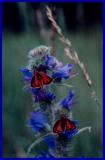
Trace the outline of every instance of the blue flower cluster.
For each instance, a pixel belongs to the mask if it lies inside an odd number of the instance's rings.
[[[70,91],[68,95],[58,103],[63,107],[61,108],[65,108],[69,111],[71,108],[73,103],[74,95],[74,91]]]
[[[55,158],[54,154],[50,153],[50,151],[41,151],[40,154],[35,157],[36,158]]]
[[[62,62],[58,61],[55,57],[51,55],[50,50],[50,49],[45,46],[41,46],[31,51],[28,56],[29,60],[29,63],[27,67],[24,67],[20,69],[24,76],[24,80],[28,89],[32,94],[34,103],[38,106],[31,114],[29,121],[28,119],[28,124],[32,129],[35,132],[39,132],[40,134],[45,133],[52,132],[52,128],[49,123],[47,116],[49,116],[45,114],[47,109],[49,109],[45,106],[53,107],[53,103],[56,98],[55,94],[51,92],[50,85],[55,84],[61,83],[67,79],[71,77],[71,73],[73,66],[72,64],[68,64],[64,65]],[[69,131],[65,130],[65,131],[59,134],[56,134],[48,136],[44,138],[44,142],[47,144],[48,148],[55,149],[56,149],[56,144],[59,135],[62,138],[70,139],[76,134],[77,130],[77,127],[75,130]],[[59,102],[60,106],[60,110],[65,109],[67,110],[67,112],[71,110],[71,108],[74,98],[74,91],[70,91],[66,97]],[[51,153],[42,151],[41,152],[37,157],[54,157]],[[47,79],[49,76],[52,80],[50,84],[50,82],[47,84],[48,79]],[[33,86],[31,85],[32,81],[32,79],[34,84]],[[49,115],[50,115],[50,110],[48,111]],[[44,111],[42,105],[44,105]],[[58,126],[62,128],[62,123],[61,126]],[[44,83],[46,85],[43,85],[43,81]],[[39,85],[40,87],[35,87]]]
[[[32,92],[34,96],[35,100],[34,102],[46,102],[48,104],[52,102],[55,98],[55,95],[51,92],[50,92],[45,89],[38,89],[32,88]]]
[[[48,127],[47,119],[41,110],[42,109],[38,109],[34,110],[31,114],[31,117],[28,122],[28,124],[31,128],[32,126],[32,130],[34,131],[38,131],[41,132],[45,131]]]
[[[24,80],[26,80],[30,82],[32,78],[33,74],[35,67],[40,69],[40,71],[42,71],[46,73],[49,72],[49,75],[55,80],[52,82],[56,82],[57,79],[60,79],[60,82],[64,79],[70,78],[73,65],[69,64],[68,64],[64,66],[63,63],[58,61],[55,57],[50,55],[51,54],[46,54],[43,58],[42,64],[34,66],[33,68],[34,68],[33,70],[31,70],[27,68],[24,68],[26,67],[20,69],[21,71],[24,75]]]

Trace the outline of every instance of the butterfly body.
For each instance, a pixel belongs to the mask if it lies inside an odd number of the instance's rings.
[[[69,119],[65,117],[61,117],[60,120],[58,120],[55,124],[53,128],[53,132],[55,133],[59,133],[57,134],[63,133],[67,131],[72,131],[76,129],[76,126],[74,122]]]
[[[54,80],[52,78],[47,75],[47,74],[43,72],[38,70],[39,69],[35,69],[34,74],[31,81],[31,87],[38,88],[43,88],[43,85],[47,85],[49,84]]]

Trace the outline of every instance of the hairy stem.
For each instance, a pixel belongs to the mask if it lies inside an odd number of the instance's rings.
[[[90,134],[92,127],[88,126],[89,127],[86,127],[79,129],[76,135],[77,135],[87,130],[88,130]]]
[[[40,137],[32,143],[29,147],[27,151],[27,156],[29,156],[30,151],[31,153],[32,148],[36,146],[36,145],[42,141],[43,141],[44,138],[50,135],[54,135],[54,133],[50,132],[51,133],[47,133],[47,134]]]
[[[55,120],[55,116],[53,106],[50,106],[50,113],[51,117],[50,115],[51,127],[53,131],[54,122]]]

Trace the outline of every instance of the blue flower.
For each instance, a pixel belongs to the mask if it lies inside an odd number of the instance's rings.
[[[34,158],[54,158],[54,155],[48,151],[41,151],[39,155]]]
[[[21,67],[23,68],[20,68],[20,70],[24,75],[25,77],[32,78],[32,72],[26,68],[25,67]]]
[[[32,78],[33,72],[25,67],[21,67],[20,70],[24,75],[25,76],[27,77]],[[42,71],[46,73],[47,70],[49,70],[48,66],[40,64],[39,66],[34,67],[34,69],[37,68],[39,70],[37,71]]]
[[[59,134],[59,138],[62,140],[71,139],[75,136],[78,131],[77,127],[76,129],[75,129],[72,131],[67,131]]]
[[[47,136],[44,140],[47,144],[49,148],[53,148],[52,149],[56,148],[56,141],[55,136],[51,135],[49,136]]]
[[[33,128],[31,129],[34,131],[40,131],[38,132],[44,131],[47,127],[48,126],[46,117],[45,116],[42,112],[41,109],[36,109],[36,110],[32,112],[31,117],[28,122],[28,125]]]
[[[55,99],[55,95],[52,93],[44,89],[38,89],[32,88],[32,92],[35,98],[35,102],[43,102],[50,103]]]
[[[49,68],[50,69],[56,69],[62,66],[62,62],[60,62],[53,56],[49,54],[46,54],[44,58],[44,62],[46,66],[47,65]]]
[[[66,79],[70,77],[70,74],[73,66],[70,64],[68,64],[64,66],[59,68],[57,71],[52,74],[52,76],[55,80],[55,83],[57,81],[58,83],[58,80],[62,80],[62,78]]]
[[[68,110],[72,109],[71,108],[71,106],[73,102],[74,95],[74,91],[70,91],[68,95],[62,100],[58,103],[62,106],[62,107],[67,109]]]
[[[49,92],[47,92],[46,95],[45,99],[47,103],[51,103],[51,100],[52,102],[55,98],[55,95],[53,93]]]

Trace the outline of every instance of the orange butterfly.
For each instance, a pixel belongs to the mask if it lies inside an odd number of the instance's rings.
[[[51,83],[53,80],[52,78],[47,75],[43,72],[42,71],[38,71],[38,70],[37,68],[34,72],[34,74],[31,81],[31,87],[38,88],[43,88],[43,85],[47,85]]]
[[[61,120],[58,120],[55,124],[53,128],[53,132],[58,134],[62,133],[66,131],[72,131],[76,129],[76,127],[75,123],[64,116],[63,116],[59,119]]]

